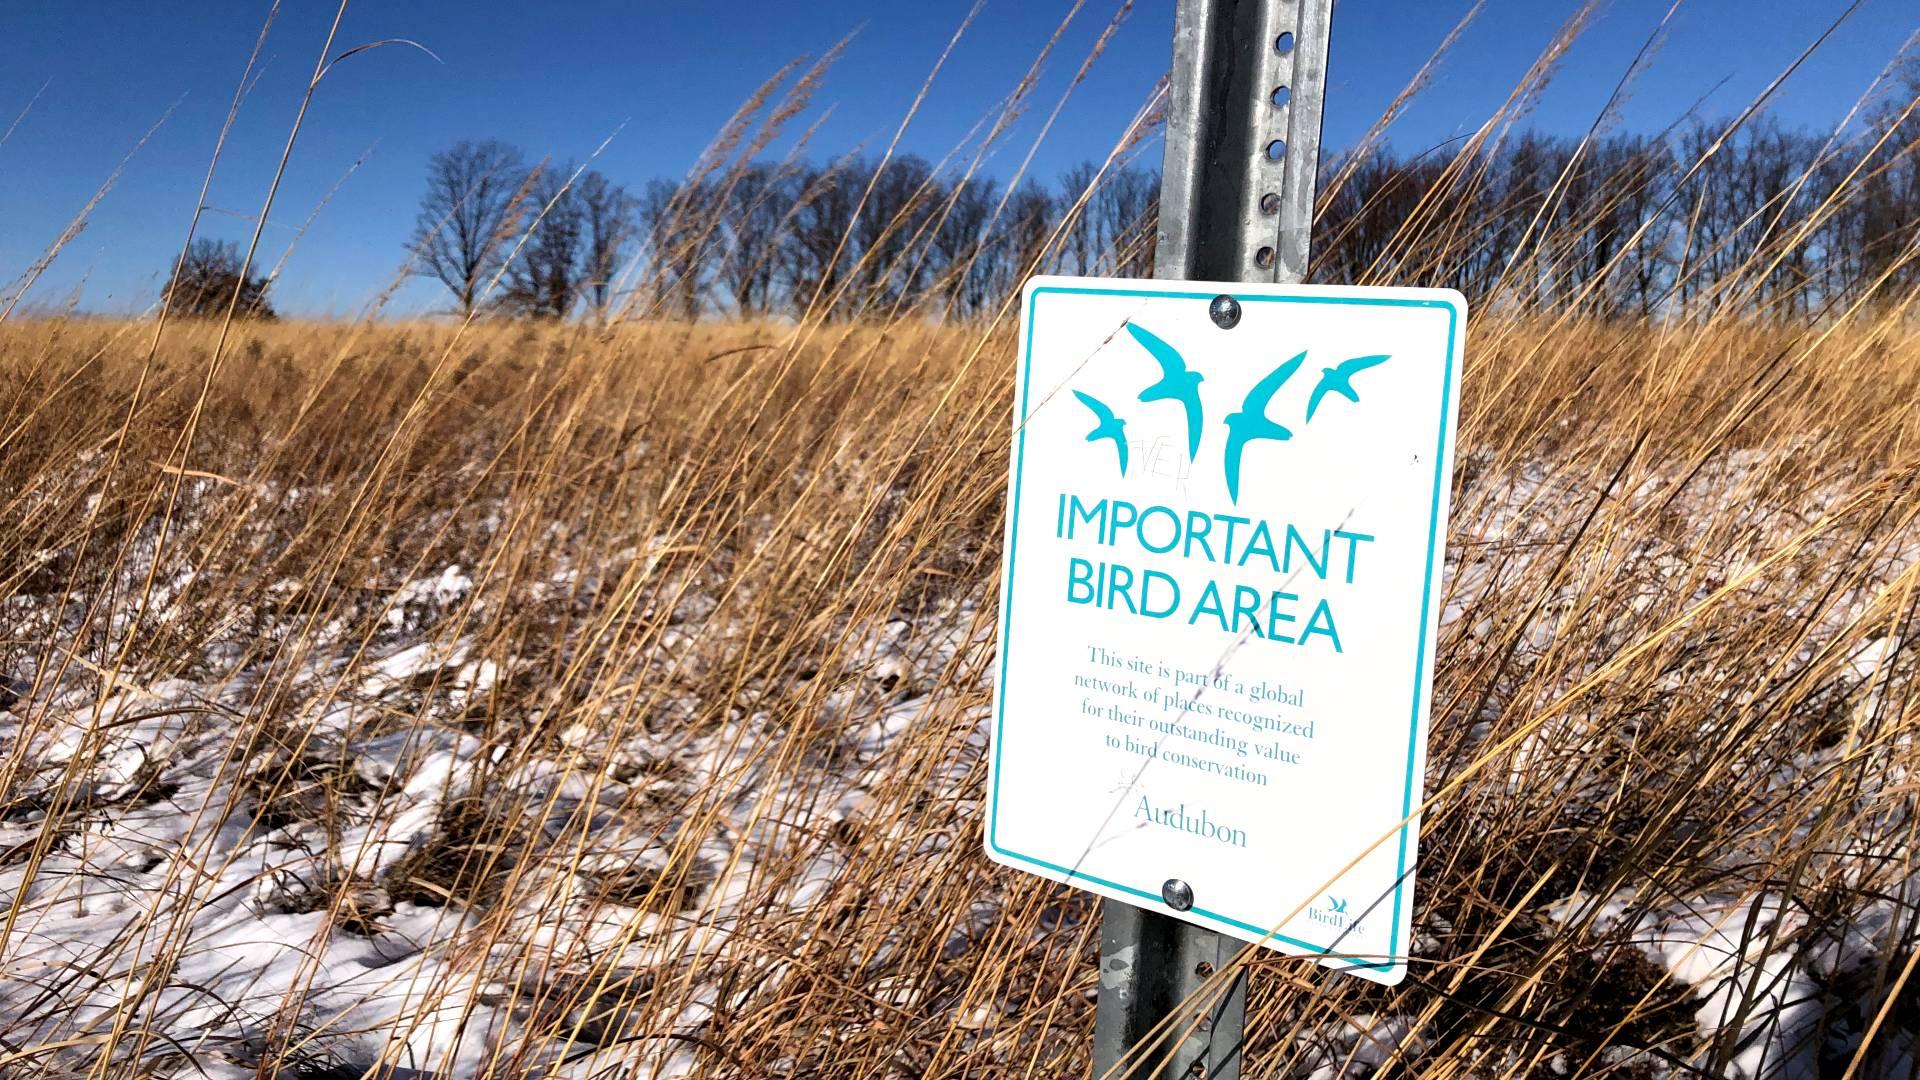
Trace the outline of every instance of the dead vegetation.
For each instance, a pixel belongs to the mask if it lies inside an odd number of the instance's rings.
[[[615,331],[262,326],[239,339],[272,363],[228,366],[201,395],[199,327],[182,326],[149,368],[116,326],[52,324],[0,330],[7,362],[7,675],[22,688],[5,728],[7,975],[38,987],[5,1010],[12,1073],[55,1076],[85,1060],[163,1071],[172,1038],[247,1066],[318,1051],[456,1074],[515,1075],[577,1052],[605,1069],[666,1061],[725,1075],[1062,1073],[1085,1068],[1096,922],[1086,899],[998,871],[977,851],[986,650],[1005,464],[1009,339],[956,329],[844,326],[795,345],[782,327],[666,324]],[[1685,331],[1484,316],[1474,325],[1436,713],[1414,978],[1391,994],[1269,956],[1255,958],[1251,1061],[1279,1076],[1351,1059],[1418,1070],[1712,1072],[1779,1035],[1778,1057],[1815,1038],[1765,980],[1820,994],[1818,1060],[1841,1065],[1884,1010],[1878,1041],[1909,1037],[1897,987],[1915,954],[1913,617],[1920,349],[1904,307],[1817,329],[1731,322]],[[239,909],[297,918],[300,962],[266,951],[242,998],[261,1026],[189,1018],[176,971]],[[1745,1043],[1704,1041],[1695,1015],[1720,978],[1679,979],[1661,958],[1684,910],[1702,910],[1747,951]],[[383,951],[425,999],[484,1035],[452,1038],[424,1013],[360,1022],[325,955],[352,939]],[[117,873],[128,927],[71,962],[73,890]],[[183,414],[198,404],[209,432],[254,431],[168,464]],[[1384,1017],[1404,1026],[1381,1056],[1365,1052]],[[153,865],[113,860],[144,829]],[[232,907],[241,883],[259,887],[255,908]]]
[[[1087,898],[998,870],[979,854],[984,735],[1014,349],[1003,306],[944,324],[914,310],[826,320],[829,304],[794,322],[663,320],[640,304],[607,324],[12,320],[0,332],[0,1076],[1055,1076],[1087,1071],[1098,922]],[[1920,345],[1911,247],[1817,305],[1754,301],[1805,234],[1785,215],[1715,252],[1739,255],[1642,317],[1605,319],[1581,292],[1607,278],[1563,274],[1587,230],[1559,228],[1550,190],[1470,326],[1411,979],[1391,992],[1270,955],[1251,956],[1250,1076],[1912,1076],[1919,1053],[1915,587],[1920,584]],[[1444,195],[1475,184],[1485,144],[1462,147],[1358,279],[1417,284],[1467,257]],[[726,132],[700,175],[720,185],[766,144],[750,127]],[[1860,162],[1915,149],[1897,124],[1834,144]],[[668,273],[670,250],[628,280]]]

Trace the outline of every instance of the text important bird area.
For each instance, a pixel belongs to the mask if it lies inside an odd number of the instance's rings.
[[[1088,506],[1078,495],[1062,493],[1056,537],[1070,541],[1090,533],[1102,547],[1132,549],[1132,554],[1198,559],[1245,572],[1258,582],[1293,581],[1296,566],[1309,581],[1354,584],[1359,546],[1374,540],[1372,536],[1339,528],[1307,529],[1238,515],[1174,509],[1164,505],[1137,506],[1123,499],[1101,499]],[[1318,636],[1334,651],[1342,649],[1332,606],[1324,594],[1303,600],[1302,593],[1211,576],[1184,590],[1179,576],[1135,563],[1098,561],[1075,555],[1068,564],[1068,601],[1158,619],[1180,617],[1182,622],[1288,644],[1306,644]]]

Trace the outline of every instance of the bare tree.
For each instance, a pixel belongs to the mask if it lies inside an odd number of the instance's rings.
[[[823,167],[808,167],[800,174],[790,242],[784,246],[795,314],[806,311],[817,297],[823,301],[834,296],[852,257],[845,239],[853,224],[855,210],[867,174],[859,160],[847,156]]]
[[[1030,178],[1009,195],[994,236],[986,243],[982,268],[985,273],[987,295],[996,298],[1008,296],[1017,291],[1026,274],[1045,271],[1049,253],[1048,244],[1058,220],[1056,200]]]
[[[999,182],[991,178],[976,178],[962,183],[951,193],[949,211],[931,241],[942,268],[939,285],[946,295],[948,313],[963,318],[971,318],[985,313],[994,298],[988,295],[988,268],[983,263],[986,234],[998,198]]]
[[[243,276],[243,257],[236,243],[203,238],[195,240],[171,276],[167,288],[168,301],[174,314],[189,317],[223,317],[231,304],[237,317],[271,319],[277,316],[267,298],[268,281],[248,267]]]
[[[544,170],[530,188],[530,207],[541,214],[517,260],[508,268],[507,287],[501,301],[507,310],[527,316],[563,319],[570,314],[584,285],[584,257],[585,213],[578,194],[567,182],[574,170],[571,166],[563,170]]]
[[[709,185],[699,181],[671,182],[656,179],[648,184],[637,204],[638,223],[649,253],[650,268],[646,285],[646,303],[657,312],[690,319],[698,315],[707,286],[710,245],[704,241],[710,234],[713,195]]]
[[[574,185],[583,233],[583,247],[579,287],[595,317],[604,319],[612,304],[614,277],[625,254],[637,235],[637,200],[621,186],[610,182],[599,171],[588,170]]]
[[[795,178],[791,172],[769,163],[755,163],[744,170],[728,193],[727,220],[729,238],[725,257],[718,273],[732,297],[739,315],[750,317],[770,311],[778,262],[776,257],[793,218],[796,197]]]
[[[1159,194],[1159,175],[1130,165],[1112,169],[1096,192],[1091,210],[1103,242],[1106,264],[1111,273],[1124,277],[1146,277],[1151,276]]]
[[[842,315],[891,308],[916,292],[926,268],[913,249],[924,242],[923,229],[942,196],[931,166],[918,156],[904,155],[864,169],[866,203],[851,228],[854,256],[852,288],[842,307]]]
[[[428,167],[428,187],[422,199],[412,244],[418,260],[418,273],[434,277],[450,290],[462,315],[473,314],[489,281],[498,273],[511,247],[508,239],[521,221],[531,174],[518,150],[496,139],[477,142],[463,141],[433,156]]]
[[[1096,211],[1095,197],[1102,177],[1100,167],[1089,161],[1073,167],[1059,179],[1057,205],[1065,218],[1058,248],[1061,271],[1077,275],[1090,275],[1099,273],[1099,259],[1106,245],[1102,221]]]

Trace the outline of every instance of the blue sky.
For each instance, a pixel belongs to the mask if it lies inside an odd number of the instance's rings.
[[[338,66],[318,90],[265,234],[262,258],[271,265],[330,188],[364,157],[289,258],[275,297],[283,310],[304,315],[350,314],[389,281],[403,258],[427,157],[460,138],[503,137],[535,157],[582,158],[618,129],[597,167],[629,186],[682,173],[738,104],[784,62],[858,32],[817,100],[832,109],[815,143],[825,151],[884,146],[969,6],[960,0],[902,0],[508,3],[497,0],[364,0],[348,10],[336,49],[391,36],[419,40],[441,59],[400,47],[363,53]],[[28,299],[52,305],[77,294],[88,310],[133,311],[148,305],[187,225],[219,126],[269,4],[220,0],[181,4],[22,0],[0,17],[0,132],[34,101],[0,151],[0,279],[26,270],[163,112],[176,108]],[[1846,6],[1839,0],[1693,0],[1683,3],[1651,72],[1636,85],[1620,119],[1630,130],[1659,131],[1703,97],[1707,115],[1735,114]],[[247,100],[212,188],[203,232],[243,240],[262,200],[336,5],[326,0],[286,0],[264,48],[265,72]],[[1338,0],[1328,89],[1327,144],[1350,145],[1371,124],[1469,6],[1468,0]],[[1571,0],[1488,0],[1483,14],[1391,136],[1399,149],[1420,149],[1479,125],[1577,5]],[[903,149],[937,160],[1012,88],[1072,0],[988,0],[903,141]],[[1034,173],[1048,182],[1078,160],[1103,157],[1167,66],[1173,0],[1139,0],[1090,78],[1076,93],[1035,159]],[[1870,0],[1787,85],[1774,112],[1790,126],[1831,126],[1920,22],[1911,0]],[[1613,0],[1577,48],[1528,122],[1544,131],[1583,132],[1671,0]],[[1116,8],[1117,0],[1089,0],[1052,61],[1035,113],[987,167],[1003,177],[1016,167],[1039,122]],[[401,292],[400,310],[426,310],[441,302],[432,283],[416,281]]]

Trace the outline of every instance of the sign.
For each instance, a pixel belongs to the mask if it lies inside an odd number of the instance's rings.
[[[1035,278],[1024,294],[994,700],[987,849],[995,861],[1388,983],[1404,978],[1443,557],[1466,306],[1454,291]]]

